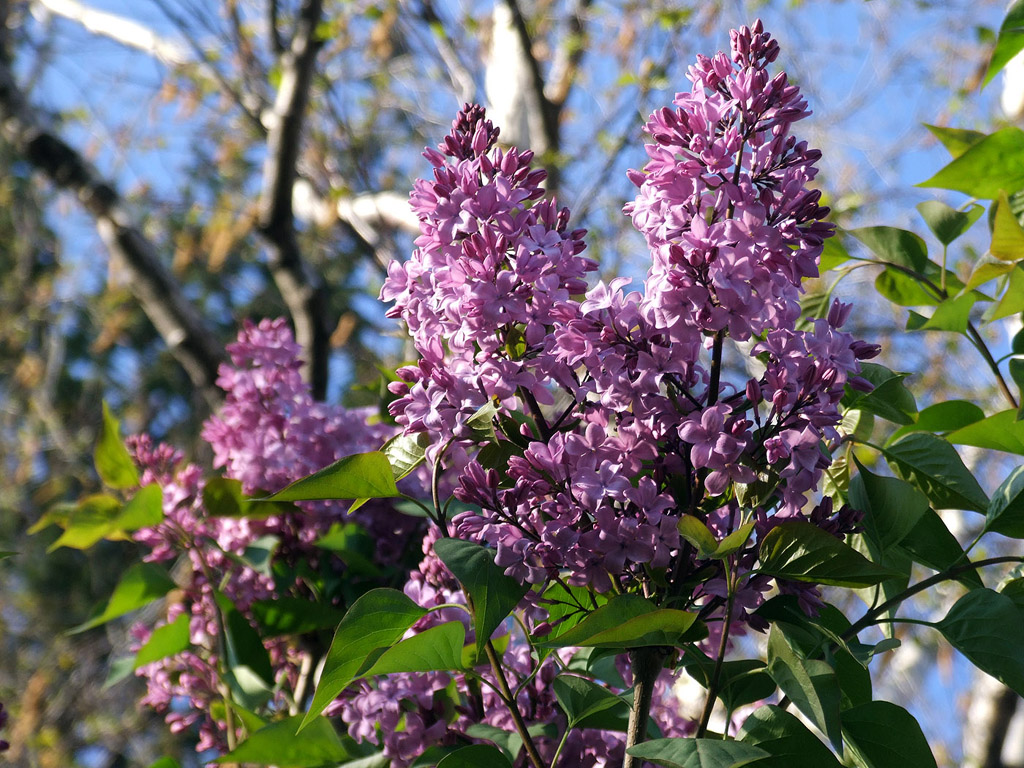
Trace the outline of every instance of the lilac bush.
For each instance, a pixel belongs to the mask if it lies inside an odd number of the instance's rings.
[[[699,58],[688,72],[692,87],[649,117],[646,166],[628,174],[638,192],[624,210],[646,243],[652,262],[640,291],[622,277],[589,286],[585,234],[546,192],[531,152],[500,147],[498,131],[479,106],[465,105],[439,147],[425,151],[433,177],[416,181],[411,201],[422,231],[410,260],[391,263],[380,296],[408,329],[419,357],[396,370],[386,411],[317,404],[300,376],[300,351],[283,320],[246,323],[219,378],[227,400],[202,430],[222,477],[207,477],[176,450],[141,436],[128,440],[131,485],[160,487],[158,520],[128,528],[150,563],[174,563],[173,579],[147,572],[167,596],[161,620],[134,628],[147,703],[165,713],[173,730],[196,729],[199,749],[216,749],[237,762],[282,759],[411,767],[492,764],[512,768],[637,768],[641,765],[740,765],[797,755],[828,767],[848,748],[858,765],[885,765],[891,754],[914,754],[907,764],[935,765],[916,721],[898,706],[871,700],[867,662],[894,644],[862,642],[859,632],[890,621],[903,599],[954,578],[972,589],[935,628],[982,669],[1024,690],[1024,666],[994,651],[1024,625],[1021,579],[1005,594],[986,589],[972,570],[1021,558],[971,561],[931,508],[987,508],[986,529],[1014,535],[1024,532],[1024,485],[1012,474],[991,503],[943,438],[911,429],[918,412],[896,373],[868,362],[880,349],[841,330],[852,307],[825,301],[817,318],[800,308],[804,279],[817,277],[825,241],[835,233],[814,183],[820,154],[791,132],[810,110],[785,74],[768,71],[780,49],[759,23],[731,32],[731,53]],[[886,457],[897,476],[838,474],[824,490],[823,475],[854,440]],[[844,412],[889,419],[907,429],[883,447],[839,428]],[[826,601],[821,587],[879,587],[874,604],[854,623]],[[684,708],[673,688],[682,669],[705,688],[704,701]],[[730,658],[750,631],[767,634],[765,658]],[[880,741],[872,723],[898,724],[899,744]],[[829,748],[785,708],[794,705],[828,740]],[[909,588],[911,562],[938,572]],[[725,707],[725,734],[709,730],[716,704]],[[936,287],[898,254],[901,273]],[[861,240],[887,245],[897,236],[869,234]],[[183,640],[167,641],[178,625],[188,627]]]

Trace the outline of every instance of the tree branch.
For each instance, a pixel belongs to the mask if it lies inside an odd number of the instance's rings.
[[[177,41],[164,38],[148,27],[130,18],[92,8],[76,0],[33,0],[41,7],[53,14],[76,22],[91,33],[108,38],[125,46],[147,53],[169,67],[181,66],[189,62],[191,58],[186,48]]]
[[[18,87],[5,56],[0,56],[0,132],[31,165],[57,186],[72,191],[94,220],[99,234],[113,257],[120,259],[130,276],[129,287],[155,328],[211,407],[220,403],[222,395],[215,383],[223,352],[214,334],[184,296],[180,286],[159,257],[154,246],[134,225],[119,194],[111,183],[101,178],[81,154],[44,126]]]
[[[303,375],[312,387],[314,397],[321,400],[326,393],[331,329],[328,314],[327,290],[321,277],[313,272],[303,260],[295,229],[293,190],[297,177],[297,164],[306,109],[319,46],[315,32],[322,15],[322,0],[304,0],[290,48],[282,57],[280,86],[272,109],[267,141],[267,156],[264,164],[262,193],[259,205],[259,224],[261,233],[271,247],[270,271],[295,323],[296,339],[304,351]]]
[[[558,150],[560,142],[558,122],[559,109],[548,100],[545,91],[545,82],[539,63],[532,50],[533,44],[523,15],[517,0],[502,0],[511,15],[511,25],[519,39],[523,61],[520,64],[527,66],[532,86],[529,93],[531,117],[531,139],[537,143],[533,148],[541,156]],[[539,131],[532,130],[534,121]]]
[[[568,29],[552,65],[545,93],[546,99],[560,111],[567,99],[577,74],[587,43],[587,32],[585,16],[593,0],[576,0],[574,7],[568,21]]]

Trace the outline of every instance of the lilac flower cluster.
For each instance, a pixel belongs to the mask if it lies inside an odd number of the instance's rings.
[[[380,564],[394,563],[416,537],[422,535],[422,522],[398,513],[383,502],[370,503],[349,516],[343,502],[304,503],[301,509],[260,518],[211,516],[203,505],[204,476],[199,466],[184,463],[182,453],[142,435],[126,441],[141,472],[141,484],[157,483],[163,491],[164,520],[157,526],[136,532],[135,539],[148,548],[147,561],[169,561],[183,556],[189,567],[178,569],[181,591],[168,606],[164,625],[188,612],[191,649],[141,668],[137,673],[147,679],[148,691],[143,703],[165,712],[173,732],[199,724],[199,750],[224,747],[223,726],[210,715],[210,703],[220,698],[219,612],[214,593],[223,593],[244,616],[250,617],[253,602],[282,596],[273,578],[245,563],[245,550],[263,536],[275,538],[274,560],[316,568],[324,560],[341,575],[344,564],[313,544],[336,522],[354,519],[377,542],[375,557]],[[387,428],[366,423],[369,413],[316,403],[299,373],[299,350],[284,320],[265,320],[256,325],[246,322],[237,342],[228,347],[233,364],[222,366],[218,383],[226,392],[225,404],[204,426],[203,435],[213,450],[215,464],[252,496],[275,491],[292,481],[348,454],[375,449],[389,436]],[[266,643],[277,680],[296,678],[302,655],[283,639]],[[140,647],[155,627],[137,626],[133,632]],[[188,700],[189,707],[171,706],[175,700]]]
[[[568,214],[541,200],[523,155],[493,148],[495,131],[478,107],[465,107],[439,151],[428,150],[435,181],[418,181],[412,204],[422,222],[419,249],[405,265],[391,267],[381,297],[397,301],[389,314],[405,318],[423,360],[403,371],[392,411],[407,433],[428,432],[437,460],[460,478],[455,496],[479,509],[455,517],[452,534],[493,546],[508,575],[539,585],[558,575],[602,592],[650,580],[652,572],[671,570],[673,576],[694,571],[676,528],[681,512],[707,517],[723,504],[735,504],[734,486],[760,481],[771,489],[746,516],[799,517],[830,459],[820,446],[838,440],[838,404],[847,383],[860,387],[859,362],[878,350],[839,330],[850,310],[838,302],[808,330],[797,330],[801,279],[815,275],[824,240],[833,233],[818,191],[809,188],[820,153],[791,135],[791,125],[809,114],[805,102],[783,74],[768,74],[779,48],[759,24],[732,32],[732,53],[699,58],[688,74],[693,88],[650,117],[646,168],[629,173],[640,192],[625,209],[647,241],[653,260],[642,292],[625,292],[626,279],[598,285],[578,300],[579,282],[590,266],[581,256],[581,234],[566,235]],[[500,472],[471,455],[481,436],[466,427],[470,418],[488,403],[496,408],[499,437],[510,457]],[[740,351],[725,340],[753,342],[746,362],[739,356],[732,365],[761,371],[746,380],[729,381],[727,355]],[[722,537],[736,529],[743,515],[729,513]],[[760,591],[750,590],[747,608],[758,604]],[[549,224],[545,236],[537,236],[537,221]]]

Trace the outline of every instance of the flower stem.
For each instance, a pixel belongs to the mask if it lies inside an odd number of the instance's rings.
[[[717,698],[718,688],[720,683],[722,667],[727,649],[729,633],[732,618],[735,593],[735,585],[727,571],[728,594],[721,632],[718,651],[715,660],[715,664],[709,684],[705,705],[700,719],[696,737],[700,738],[705,736]]]
[[[628,724],[626,749],[627,753],[622,768],[639,768],[642,762],[641,758],[630,756],[627,750],[647,739],[647,728],[655,683],[664,663],[665,654],[663,649],[656,647],[645,647],[632,650],[629,654],[633,673],[634,696]]]
[[[516,730],[522,741],[529,761],[533,768],[547,768],[540,756],[519,710],[516,700],[509,687],[493,644],[489,639],[484,648],[502,697],[505,701],[513,719]]]

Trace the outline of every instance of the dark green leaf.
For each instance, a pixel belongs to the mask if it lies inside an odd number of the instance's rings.
[[[774,705],[764,705],[753,712],[743,723],[739,735],[741,741],[758,747],[769,753],[771,757],[752,763],[757,768],[841,768],[841,765],[831,751],[794,715]]]
[[[390,498],[399,496],[391,466],[386,455],[379,451],[348,456],[314,473],[291,484],[267,499],[274,501],[295,501],[374,498]]]
[[[986,514],[986,530],[993,531],[1015,538],[1024,538],[1024,466],[1017,466],[994,493]]]
[[[951,400],[932,405],[921,411],[915,423],[901,428],[895,432],[888,442],[894,442],[903,436],[912,432],[921,431],[940,433],[950,432],[961,428],[985,418],[984,411],[972,402],[961,400]]]
[[[694,546],[700,559],[707,559],[713,556],[718,547],[718,542],[712,533],[702,521],[692,515],[682,514],[679,519],[677,527],[681,537]]]
[[[241,482],[235,479],[220,477],[215,477],[207,480],[202,491],[203,506],[209,515],[225,517],[240,517],[244,515],[247,500],[242,490]]]
[[[921,518],[917,524],[902,541],[899,546],[903,551],[907,552],[914,561],[939,572],[947,570],[956,564],[965,564],[967,559],[958,541],[948,529],[938,514],[929,510]],[[955,578],[969,588],[982,587],[982,582],[976,570],[968,570]]]
[[[595,727],[604,730],[609,729],[606,721],[613,720],[622,727],[613,730],[625,730],[629,714],[629,707],[621,698],[591,680],[573,675],[561,674],[551,682],[557,700],[568,718],[568,729]]]
[[[326,534],[314,542],[315,546],[333,553],[348,566],[351,573],[375,578],[381,577],[381,569],[374,561],[376,543],[363,527],[351,522],[333,524]]]
[[[847,743],[858,759],[858,763],[866,768],[936,768],[936,763],[920,726],[910,713],[895,704],[884,701],[873,701],[843,711],[843,733]]]
[[[437,763],[437,768],[481,768],[485,766],[489,768],[511,768],[511,764],[501,751],[494,747],[487,745],[471,745],[452,752]]]
[[[926,128],[938,139],[954,158],[958,157],[971,147],[986,137],[984,133],[974,130],[945,127],[925,124]]]
[[[253,628],[248,619],[239,612],[232,601],[225,594],[217,593],[215,597],[223,622],[226,651],[226,672],[225,679],[236,700],[252,710],[260,706],[270,697],[274,683],[274,674],[269,655],[258,632]]]
[[[569,646],[619,648],[632,648],[650,646],[673,646],[695,630],[696,615],[673,609],[660,609],[653,603],[641,597],[622,593],[591,613],[577,625],[550,641],[537,644],[543,647],[564,647]]]
[[[1002,23],[992,55],[982,83],[982,87],[988,84],[1024,47],[1024,0],[1016,0],[1009,7]]]
[[[780,578],[809,583],[858,588],[874,585],[900,574],[889,569],[871,562],[839,539],[808,522],[795,521],[780,524],[771,530],[761,543],[759,572]]]
[[[1011,599],[1020,611],[1024,614],[1024,578],[1016,578],[1008,581],[999,591],[999,593]]]
[[[955,444],[968,445],[1020,455],[1024,455],[1024,423],[1017,420],[1017,410],[1006,410],[961,428],[949,434],[946,439]]]
[[[969,592],[957,601],[946,616],[936,626],[951,644],[980,669],[1012,688],[1020,694],[1024,694],[1024,655],[1020,651],[1020,643],[1024,633],[1024,617],[1011,598],[984,587]]]
[[[69,634],[79,633],[97,626],[136,610],[167,594],[176,585],[165,570],[153,563],[137,563],[128,569],[116,587],[111,597],[103,607],[96,610],[90,619],[71,630]]]
[[[927,245],[919,236],[906,230],[884,226],[876,226],[850,230],[849,232],[884,262],[900,265],[918,272],[923,272],[928,261]]]
[[[105,401],[103,407],[103,419],[97,444],[94,453],[94,460],[97,471],[102,481],[110,487],[120,489],[133,487],[139,485],[139,475],[130,455],[121,439],[118,420],[111,413]]]
[[[765,663],[755,659],[739,659],[721,663],[717,695],[730,711],[768,697],[775,691],[776,685],[768,674]],[[688,646],[684,652],[683,665],[691,677],[706,689],[709,685],[715,665],[714,661],[694,646]]]
[[[928,498],[910,484],[897,478],[879,476],[872,473],[857,461],[859,473],[851,482],[849,498],[852,505],[864,512],[863,523],[866,535],[883,550],[898,544],[915,526],[929,508]]]
[[[269,638],[287,635],[299,635],[337,626],[344,616],[343,612],[329,605],[295,597],[284,597],[271,600],[257,601],[252,604],[252,612],[262,631],[263,636]]]
[[[462,668],[462,653],[466,638],[465,627],[460,621],[452,621],[435,626],[399,642],[386,650],[378,657],[373,659],[372,666],[360,670],[358,677],[368,677],[393,673],[407,672],[454,671]]]
[[[913,433],[884,448],[884,454],[897,475],[913,484],[922,491],[936,509],[968,509],[984,513],[989,499],[950,443],[937,436],[925,433]]]
[[[175,621],[155,629],[149,638],[136,655],[133,667],[137,669],[151,663],[179,653],[188,648],[190,640],[189,629],[190,614],[182,613]]]
[[[984,211],[984,207],[973,203],[968,210],[961,212],[937,200],[921,202],[916,207],[924,220],[939,241],[944,245],[948,245],[958,238],[974,224]]]
[[[825,734],[836,749],[841,749],[842,742],[840,724],[841,689],[835,670],[824,661],[803,659],[795,650],[778,623],[770,628],[768,644],[768,671],[779,687],[793,702],[800,711],[806,716]]]
[[[281,768],[317,768],[328,765],[335,765],[352,757],[345,748],[327,718],[317,717],[307,724],[299,714],[267,725],[254,733],[232,751],[213,762],[220,763],[271,765]],[[296,734],[301,722],[303,727],[301,735]]]
[[[866,393],[855,389],[847,385],[841,404],[848,410],[857,409],[879,416],[895,423],[907,425],[913,423],[917,408],[915,400],[912,394],[902,382],[909,374],[894,372],[881,365],[862,362],[860,376],[874,385],[872,391]]]
[[[352,605],[339,625],[327,655],[320,681],[316,689],[310,709],[302,723],[300,730],[315,719],[353,680],[369,656],[379,649],[393,646],[415,622],[426,614],[426,610],[417,605],[401,592],[391,589],[375,589],[364,594]]]
[[[434,543],[435,552],[465,589],[472,603],[477,654],[481,654],[485,645],[497,627],[505,620],[527,592],[528,587],[505,575],[504,569],[494,563],[494,551],[477,544],[459,539],[443,538]]]
[[[1002,190],[1016,190],[1024,188],[1024,132],[1015,127],[1007,127],[983,138],[971,146],[932,177],[917,186],[956,190],[977,198],[996,199]]]
[[[752,764],[756,760],[770,756],[768,752],[751,745],[740,742],[711,739],[672,738],[668,739],[654,739],[637,745],[627,750],[629,754],[666,768],[738,768]]]

